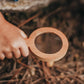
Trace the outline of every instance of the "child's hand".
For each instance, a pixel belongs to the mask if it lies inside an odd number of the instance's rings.
[[[2,61],[5,57],[10,58],[12,58],[14,55],[17,59],[18,58],[22,55],[21,54],[26,57],[26,55],[27,57],[29,53],[28,49],[27,44],[26,44],[24,39],[27,38],[27,37],[24,32],[20,30],[20,29],[6,21],[7,20],[1,19],[0,22],[0,58]]]

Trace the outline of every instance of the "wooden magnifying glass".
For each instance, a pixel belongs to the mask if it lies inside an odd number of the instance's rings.
[[[36,57],[39,57],[37,58],[43,61],[47,62],[47,64],[50,68],[52,66],[54,62],[59,60],[64,57],[68,49],[69,43],[68,45],[68,41],[65,35],[60,31],[55,28],[49,27],[42,27],[44,28],[40,28],[36,30],[32,33],[31,34],[27,40],[26,38],[26,42],[32,53],[35,54]],[[45,53],[40,51],[36,46],[35,41],[38,36],[42,34],[44,34],[45,33],[52,33],[58,35],[58,38],[59,36],[62,42],[62,46],[60,50],[58,52],[50,54]]]

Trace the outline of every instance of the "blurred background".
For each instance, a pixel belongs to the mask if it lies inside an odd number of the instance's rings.
[[[26,58],[23,58],[23,57],[18,60],[13,59],[9,60],[10,59],[5,59],[4,61],[0,61],[0,84],[4,84],[8,83],[15,84],[84,84],[84,0],[32,0],[18,0],[17,2],[14,0],[0,0],[0,10],[3,14],[6,20],[10,22],[18,27],[24,31],[28,36],[35,30],[41,27],[53,27],[61,31],[65,34],[68,39],[69,43],[69,48],[67,53],[65,57],[57,62],[54,63],[53,67],[50,68],[45,65],[47,64],[43,62],[38,60],[31,52],[30,55],[30,56]],[[53,53],[59,51],[62,45],[61,39],[57,36],[52,34],[47,33],[49,34],[45,34],[38,37],[37,38],[35,42],[36,43],[36,47],[41,51],[47,53]],[[26,5],[28,6],[29,1],[30,1],[30,7],[25,9],[25,3],[27,3]],[[21,10],[21,7],[23,4],[23,8]],[[29,66],[33,68],[31,68],[27,67]],[[18,6],[20,7],[20,9],[19,10]],[[33,4],[32,6],[31,7],[32,2]],[[8,5],[13,4],[10,6]],[[36,4],[33,3],[38,3]],[[18,3],[19,5],[17,6]]]

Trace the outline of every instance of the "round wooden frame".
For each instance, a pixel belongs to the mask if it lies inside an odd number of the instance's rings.
[[[44,28],[40,28],[36,30],[30,35],[29,39],[27,39],[27,44],[31,51],[41,60],[47,62],[52,62],[57,61],[64,57],[68,49],[68,44],[69,46],[68,41],[65,35],[60,31],[55,28],[49,27],[42,27]],[[45,33],[53,33],[57,35],[61,38],[62,42],[62,47],[58,52],[51,54],[44,53],[37,49],[36,44],[35,46],[35,41],[36,37],[42,34],[44,34]]]

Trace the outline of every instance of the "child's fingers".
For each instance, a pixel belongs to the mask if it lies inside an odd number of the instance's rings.
[[[2,53],[0,55],[0,60],[4,60],[5,59],[5,55],[6,54]]]
[[[9,59],[11,59],[13,56],[12,52],[5,52],[5,56]]]
[[[21,54],[25,57],[27,57],[29,55],[29,51],[26,43],[25,42],[24,40],[20,48]]]
[[[15,57],[15,58],[19,58],[21,55],[20,50],[19,49],[15,49],[14,51],[13,49],[13,53]]]

